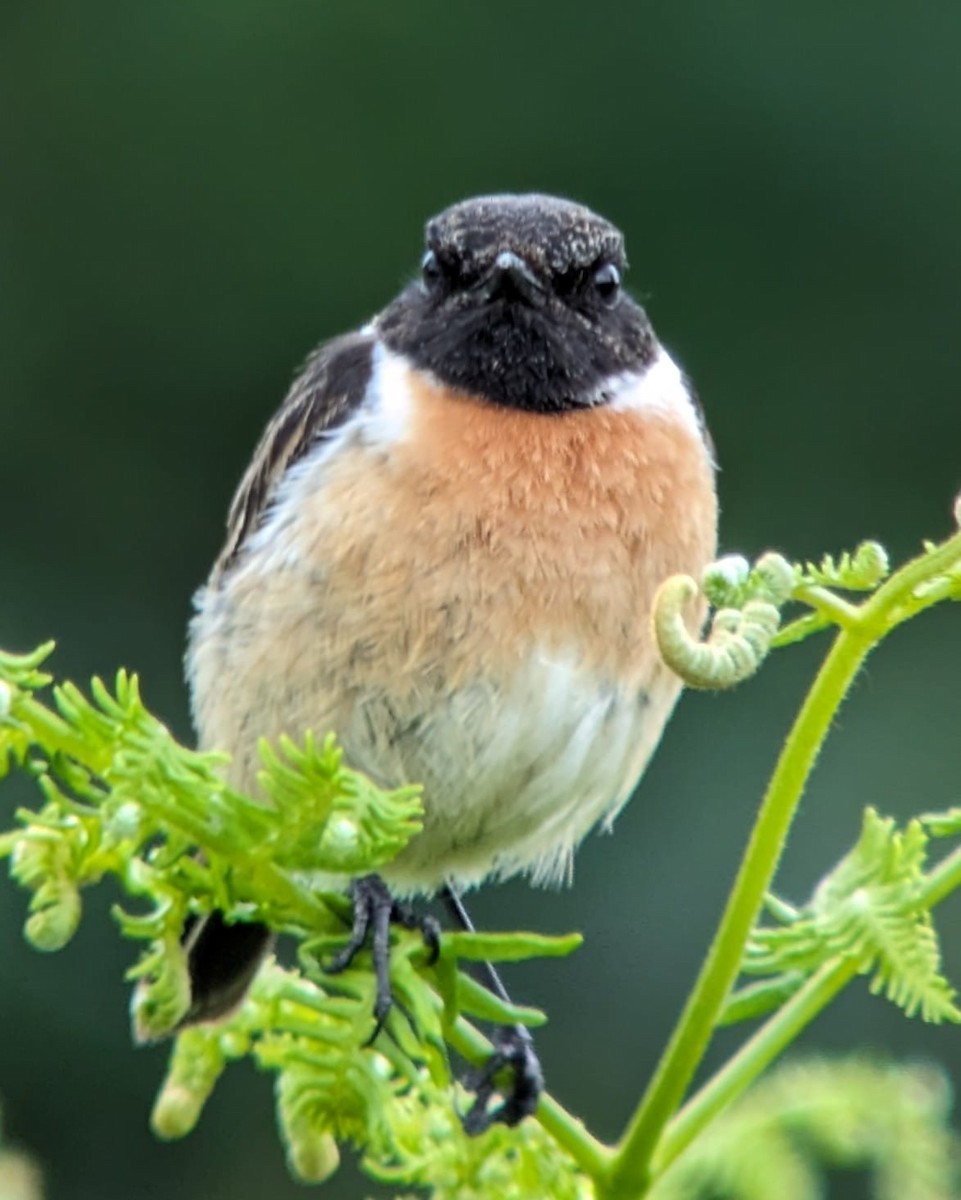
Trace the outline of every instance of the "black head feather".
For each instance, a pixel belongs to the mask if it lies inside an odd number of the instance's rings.
[[[427,223],[423,278],[410,286],[378,317],[377,328],[387,345],[450,386],[513,408],[555,413],[605,403],[604,383],[622,372],[640,369],[653,359],[658,345],[643,309],[620,290],[620,277],[626,268],[623,236],[614,226],[581,205],[544,195],[505,195],[476,198],[454,205]]]

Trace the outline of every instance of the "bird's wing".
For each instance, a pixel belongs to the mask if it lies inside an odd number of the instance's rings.
[[[350,334],[323,344],[310,355],[303,370],[294,381],[282,405],[267,426],[232,501],[227,518],[227,537],[213,574],[218,577],[235,561],[246,540],[257,528],[280,480],[291,465],[307,452],[318,436],[344,423],[363,401],[371,375],[373,338],[366,334]]]

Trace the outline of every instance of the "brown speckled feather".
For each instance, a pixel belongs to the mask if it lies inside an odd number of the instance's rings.
[[[285,473],[309,448],[317,436],[342,424],[362,401],[371,373],[372,336],[352,333],[324,344],[314,351],[291,387],[283,403],[266,428],[231,503],[227,519],[227,536],[213,573],[215,580],[235,561],[249,535],[256,529],[278,483]]]

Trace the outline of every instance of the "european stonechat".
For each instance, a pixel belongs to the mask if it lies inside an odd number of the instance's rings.
[[[424,785],[424,829],[381,874],[355,890],[355,904],[378,905],[523,873],[544,884],[569,879],[573,850],[595,823],[609,825],[635,788],[679,694],[680,682],[660,661],[649,624],[658,584],[673,573],[697,574],[716,551],[716,498],[712,452],[699,407],[686,377],[659,342],[643,309],[622,288],[624,240],[617,228],[579,204],[542,195],[497,195],[460,202],[428,222],[420,276],[367,325],[314,350],[261,439],[229,510],[227,541],[197,602],[186,659],[200,744],[230,752],[229,782],[255,795],[259,738],[336,731],[348,762],[383,786]],[[218,924],[193,940],[194,1020],[221,1014],[241,996],[267,943],[261,930]],[[529,1095],[496,1115],[516,1122],[533,1104]]]

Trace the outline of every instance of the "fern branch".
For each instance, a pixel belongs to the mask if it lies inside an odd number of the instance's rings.
[[[757,817],[735,883],[704,964],[653,1077],[616,1148],[605,1177],[599,1181],[598,1193],[602,1200],[624,1200],[642,1193],[650,1181],[651,1164],[666,1125],[675,1112],[708,1046],[727,997],[739,972],[745,945],[780,858],[790,826],[823,743],[836,714],[870,651],[897,625],[936,601],[934,593],[924,594],[924,585],[961,569],[961,531],[900,569],[858,608],[858,620],[842,626],[804,702],[780,756]],[[867,556],[867,574],[883,575],[887,569],[886,556],[871,551]]]

